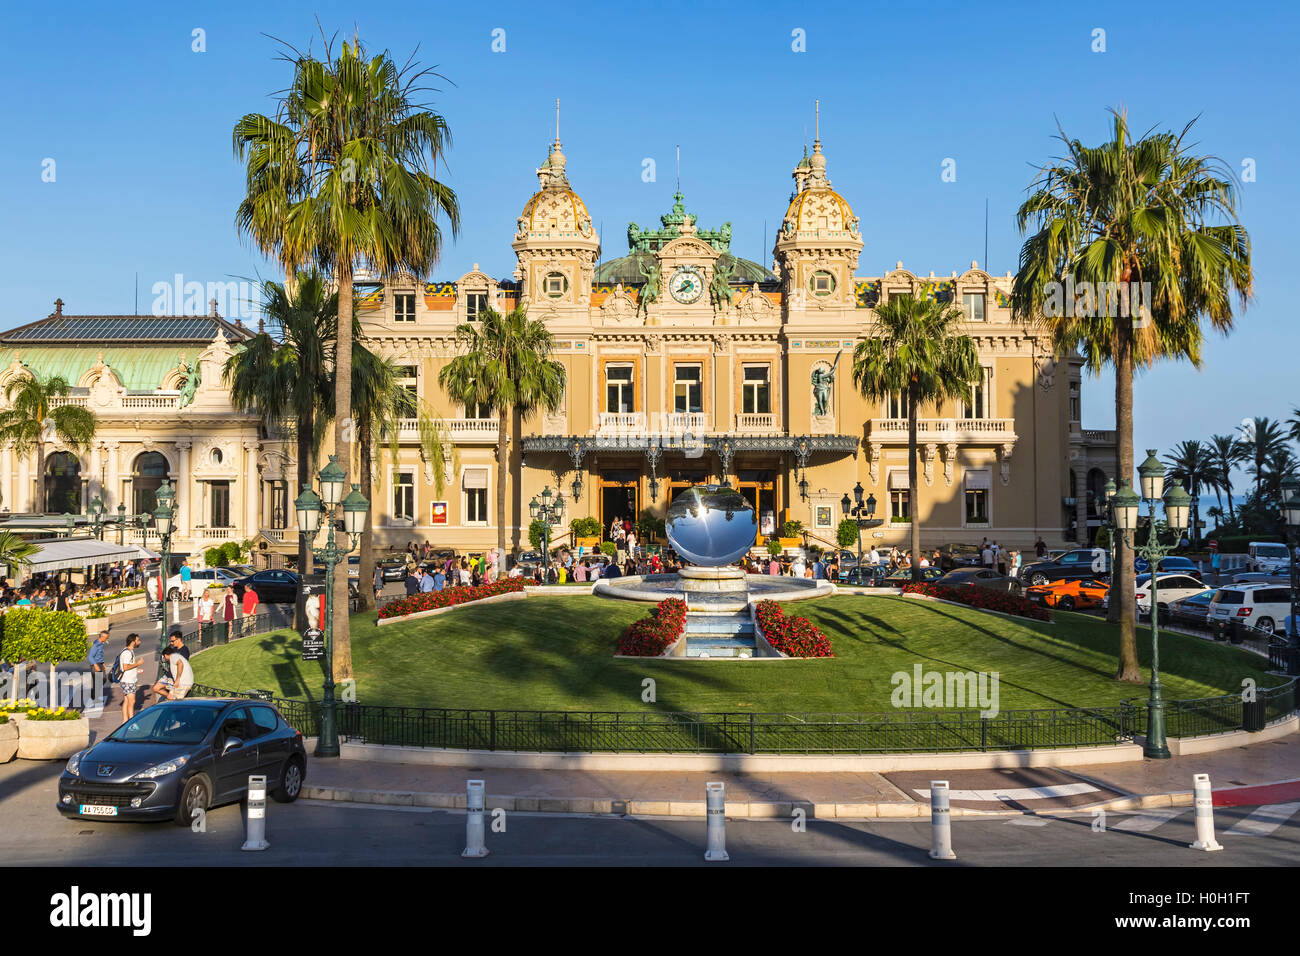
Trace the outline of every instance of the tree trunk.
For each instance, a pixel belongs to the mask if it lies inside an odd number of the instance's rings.
[[[312,435],[314,428],[314,415],[310,409],[297,418],[297,472],[298,494],[310,487],[312,482]],[[311,541],[306,535],[298,533],[298,571],[301,578],[305,577],[312,569]],[[305,599],[300,588],[295,600],[295,629],[300,632],[306,628],[305,609]],[[293,508],[292,500],[288,507]]]
[[[1226,490],[1229,508],[1230,523],[1235,525],[1235,513],[1233,503],[1232,492],[1229,486]]]
[[[1119,646],[1117,680],[1138,683],[1142,680],[1137,654],[1134,561],[1134,554],[1123,535],[1116,535],[1115,565],[1111,570],[1111,585],[1110,590],[1112,611],[1118,604]],[[1118,446],[1118,470],[1120,478],[1131,481],[1134,473],[1133,429],[1133,383],[1134,369],[1130,343],[1122,338],[1115,363],[1116,423]]]
[[[352,454],[356,436],[356,425],[352,417],[352,333],[353,311],[353,266],[349,259],[337,265],[338,301],[338,324],[336,336],[335,373],[335,453],[343,470],[351,476]],[[334,604],[332,640],[334,679],[338,681],[350,679],[353,674],[349,624],[347,558],[341,561],[341,573],[336,569],[334,588]]]
[[[509,452],[508,441],[508,414],[506,408],[499,408],[498,413],[498,423],[499,431],[497,451],[496,512],[495,516],[497,525],[498,573],[504,574],[507,540],[507,514],[506,510],[507,494],[508,456]]]
[[[921,560],[917,465],[918,443],[918,406],[916,382],[909,384],[908,401],[909,480],[909,516],[911,520],[911,546],[912,556],[911,573],[913,582],[921,581],[920,558]]]
[[[367,609],[375,606],[373,595],[373,582],[375,567],[373,528],[373,521],[367,520],[364,531],[360,537],[360,547],[358,587],[360,596],[359,609]],[[372,438],[372,422],[367,419],[362,421],[358,430],[360,461],[359,479],[361,493],[370,501],[372,490],[372,472],[370,467]]]

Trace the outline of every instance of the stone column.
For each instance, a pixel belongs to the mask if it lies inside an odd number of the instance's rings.
[[[105,503],[116,517],[116,509],[119,504],[126,503],[128,512],[132,511],[133,505],[122,492],[122,488],[119,477],[120,441],[110,441],[105,443],[107,459],[107,492],[105,496]]]
[[[32,511],[31,502],[32,497],[31,470],[29,464],[31,454],[23,455],[16,455],[18,459],[17,473],[18,477],[18,486],[13,511],[18,512],[28,512]]]
[[[243,538],[250,538],[257,534],[260,529],[260,496],[261,489],[257,464],[258,442],[254,440],[243,442],[246,462],[245,515]]]
[[[1075,482],[1074,495],[1076,499],[1076,509],[1075,507],[1077,531],[1076,539],[1078,547],[1086,547],[1088,542],[1087,491],[1087,478],[1088,464],[1085,459],[1080,459],[1075,470]]]
[[[108,504],[101,477],[102,457],[102,442],[93,443],[90,460],[90,474],[88,480],[87,492],[88,498],[93,499],[97,494],[101,499],[107,512]]]
[[[5,443],[0,455],[0,497],[2,501],[0,507],[10,512],[17,511],[14,494],[14,457],[12,447],[9,443]]]
[[[176,489],[176,505],[175,526],[178,537],[186,539],[191,538],[191,520],[192,514],[191,503],[192,485],[190,478],[192,473],[191,460],[192,441],[178,441],[174,444],[178,452],[178,472],[179,478]]]

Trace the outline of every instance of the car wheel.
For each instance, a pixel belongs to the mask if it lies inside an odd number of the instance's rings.
[[[1259,620],[1257,627],[1262,632],[1267,635],[1272,636],[1275,631],[1275,624],[1272,618],[1268,617],[1264,617]]]
[[[1075,601],[1073,597],[1067,595],[1060,598],[1058,602],[1058,609],[1065,611],[1071,611],[1075,610]]]
[[[168,591],[168,600],[173,603],[179,603],[181,593],[178,588],[173,588]]]
[[[1038,586],[1046,585],[1048,583],[1048,579],[1046,575],[1041,573],[1036,573],[1031,578],[1031,584]]]
[[[211,788],[207,778],[200,774],[192,777],[185,783],[178,803],[175,821],[177,825],[188,827],[192,824],[195,810],[208,811],[211,799]]]
[[[282,803],[290,803],[296,800],[301,793],[305,772],[304,764],[301,758],[293,755],[286,763],[281,775],[280,783],[272,792],[272,798],[276,801]]]

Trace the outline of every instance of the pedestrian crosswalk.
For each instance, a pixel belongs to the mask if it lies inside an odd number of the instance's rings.
[[[1112,830],[1124,832],[1149,832],[1186,812],[1185,808],[1142,811],[1134,814],[1109,827]]]
[[[1225,818],[1222,807],[1216,813],[1216,826],[1223,837],[1246,836],[1270,836],[1287,824],[1300,812],[1300,801],[1260,806],[1247,816],[1229,825],[1230,818]],[[1191,807],[1143,810],[1125,814],[1119,813],[1108,814],[1103,828],[1107,831],[1126,833],[1150,833],[1175,820],[1191,825],[1195,819]],[[1026,827],[1041,827],[1049,825],[1055,818],[1035,813],[1013,817],[1006,821],[1007,825]]]
[[[1300,808],[1300,801],[1282,804],[1266,805],[1259,808],[1225,832],[1225,836],[1241,835],[1260,836],[1268,836],[1288,821]]]

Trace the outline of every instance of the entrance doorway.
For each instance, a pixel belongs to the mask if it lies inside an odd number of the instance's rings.
[[[775,472],[771,470],[748,470],[742,469],[737,471],[737,490],[750,504],[757,516],[758,530],[756,540],[756,544],[764,537],[779,534],[780,528],[776,526],[777,511],[775,485]]]
[[[635,469],[610,470],[600,473],[600,517],[603,539],[610,540],[610,527],[615,518],[635,523],[639,515],[639,474]]]

